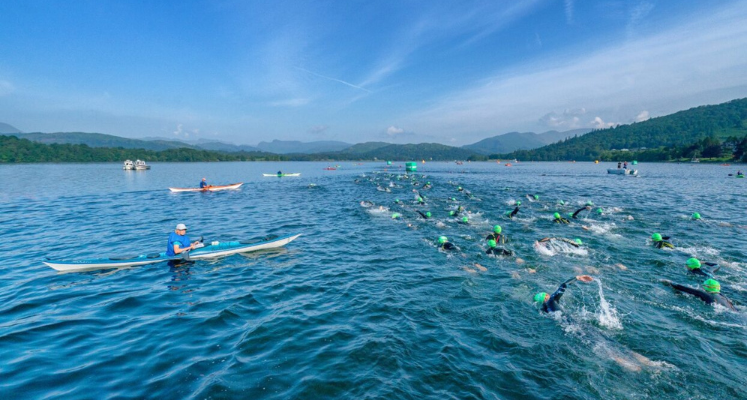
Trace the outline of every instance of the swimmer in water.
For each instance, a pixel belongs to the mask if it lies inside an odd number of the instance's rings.
[[[502,227],[499,225],[495,225],[493,229],[493,232],[489,234],[486,238],[486,240],[493,240],[497,243],[504,244],[506,243],[506,238],[502,233]]]
[[[449,215],[454,217],[458,217],[460,213],[465,211],[465,208],[462,206],[458,206],[457,210],[451,211],[450,210]]]
[[[528,200],[533,201],[539,201],[539,196],[535,194],[527,194],[526,197]]]
[[[577,219],[577,215],[581,212],[585,210],[591,210],[591,204],[590,206],[587,202],[587,205],[575,211],[571,216],[573,219]]]
[[[556,223],[564,224],[568,224],[570,222],[568,219],[564,218],[558,213],[557,212],[553,214],[554,219],[553,222]]]
[[[548,313],[559,311],[562,311],[562,307],[559,305],[559,301],[566,289],[568,284],[578,281],[587,283],[593,281],[593,277],[586,275],[579,275],[562,283],[552,295],[545,292],[537,293],[534,297],[534,302],[541,306],[542,311]]]
[[[374,206],[374,203],[370,201],[364,200],[365,201],[361,201],[360,204],[363,208],[364,207],[368,208]]]
[[[467,216],[463,216],[459,222],[458,220],[458,223],[464,225],[468,225],[469,223],[469,219]]]
[[[701,267],[701,261],[696,258],[690,258],[686,261],[686,265],[688,274],[697,275],[702,276],[706,278],[714,278],[713,274],[717,272],[721,267],[718,267],[712,271]],[[704,264],[712,267],[717,265],[716,263],[704,262]]]
[[[449,239],[445,236],[441,236],[438,238],[438,242],[439,248],[445,250],[450,251],[454,251],[458,250],[458,247],[452,243],[447,240]]]
[[[697,220],[695,221],[701,220],[701,215],[698,213],[696,212],[692,214],[691,219],[693,220]]]
[[[708,304],[719,304],[731,310],[737,311],[730,300],[720,293],[720,283],[714,279],[711,278],[704,281],[702,285],[703,286],[703,290],[677,284],[665,279],[660,281],[661,283],[678,291],[690,294],[697,297]]]
[[[486,254],[490,255],[501,256],[512,256],[513,252],[512,251],[497,247],[497,244],[495,240],[492,239],[487,242],[489,247],[486,252]]]
[[[584,244],[583,243],[581,239],[577,238],[573,240],[565,238],[547,237],[544,238],[539,240],[538,243],[548,243],[555,240],[564,242],[569,244],[577,248]]]
[[[505,215],[510,219],[511,219],[516,215],[517,215],[519,211],[519,207],[521,204],[520,200],[519,202],[518,200],[516,203],[516,206],[513,211],[507,211]]]
[[[430,211],[428,211],[425,213],[421,212],[420,210],[416,210],[417,213],[424,219],[429,219],[433,216],[432,215]]]
[[[675,248],[675,246],[669,242],[667,241],[671,238],[667,236],[662,236],[662,235],[658,233],[654,233],[651,237],[654,247],[659,248],[657,249],[668,248]]]

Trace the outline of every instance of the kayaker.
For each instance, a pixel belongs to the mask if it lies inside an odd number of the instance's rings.
[[[718,271],[721,267],[718,267],[712,271],[704,268],[702,268],[701,262],[696,258],[689,258],[686,263],[688,274],[699,275],[708,278],[714,278],[713,274]],[[708,262],[703,263],[712,267],[719,264]]]
[[[168,240],[166,255],[171,257],[196,248],[200,242],[196,241],[190,244],[190,240],[188,236],[186,236],[187,229],[184,224],[180,223],[176,227],[174,232],[170,233]]]
[[[486,254],[490,255],[501,256],[512,256],[514,252],[498,247],[497,248],[497,243],[495,240],[491,239],[488,242],[488,246],[489,246],[486,252]]]
[[[618,162],[617,167],[617,169],[621,169],[621,162]]]
[[[577,280],[585,283],[591,282],[593,278],[587,275],[579,275],[562,283],[555,292],[551,295],[545,292],[537,293],[534,297],[534,302],[540,305],[543,312],[547,312],[548,313],[558,311],[562,311],[562,309],[558,303],[565,291],[568,284],[572,283]]]
[[[570,221],[568,219],[564,218],[558,213],[557,212],[553,214],[554,219],[553,222],[555,223],[568,224]]]
[[[626,160],[623,164],[623,169],[627,169],[628,168],[628,164]]]
[[[278,171],[277,174],[277,176],[281,177],[283,173],[281,172],[283,171]]]
[[[206,180],[207,179],[203,177],[200,183],[200,187],[201,189],[205,189],[210,187],[211,186],[207,184]]]
[[[651,237],[654,247],[655,247],[659,249],[664,248],[675,248],[675,246],[669,242],[667,241],[671,238],[667,236],[662,236],[662,235],[658,233],[654,233]]]
[[[719,304],[729,309],[736,311],[734,306],[729,299],[720,293],[720,283],[714,279],[708,279],[704,281],[702,285],[704,290],[703,290],[677,284],[665,279],[660,281],[660,282],[666,286],[672,287],[673,289],[693,295],[699,298],[708,304]]]

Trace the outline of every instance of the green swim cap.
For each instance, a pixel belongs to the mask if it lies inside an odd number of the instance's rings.
[[[597,208],[596,211],[597,214],[602,214],[603,212],[602,208]]]
[[[586,206],[592,206],[595,204],[591,201],[587,201]]]
[[[521,201],[516,201],[516,205],[519,206],[521,205]]]
[[[418,197],[417,201],[419,202],[423,202],[423,198],[422,197]]]
[[[581,239],[577,238],[573,240],[575,241],[574,242],[579,245],[582,245],[583,243]]]
[[[456,198],[454,197],[451,198],[452,201],[456,201]]]
[[[495,233],[496,233],[500,234],[502,231],[502,227],[499,225],[495,225],[493,229]]]
[[[701,218],[700,214],[696,212],[692,214],[692,219],[697,220],[701,219]]]
[[[431,185],[431,182],[428,182],[425,184],[430,185]]]
[[[452,216],[456,213],[454,211],[450,211],[449,214],[451,216]]]
[[[447,242],[448,238],[445,236],[440,236],[438,239],[438,243],[441,244],[443,244]]]
[[[558,204],[563,205],[565,205],[565,201],[564,200],[560,200],[559,199]]]
[[[462,217],[461,221],[464,223],[468,223],[469,219],[468,221],[468,217],[464,216],[465,217]]]
[[[458,190],[462,190],[463,189],[460,185],[458,188]]]
[[[541,293],[537,293],[534,297],[534,302],[537,303],[544,303],[547,293],[543,292],[539,292]]]
[[[399,203],[401,201],[399,199],[395,199],[395,203]]]
[[[533,197],[535,200],[539,200],[539,196],[538,195],[534,195]]]
[[[427,218],[431,218],[432,215],[431,212],[426,212],[426,214],[425,214]]]
[[[655,234],[652,234],[651,239],[655,242],[661,241],[663,240],[661,234],[657,233],[653,233]]]
[[[394,213],[391,218],[393,219],[397,219],[401,217],[402,216],[398,213]]]
[[[714,279],[706,279],[708,280],[704,281],[702,285],[704,289],[708,292],[713,293],[719,293],[720,291],[720,283]]]
[[[553,214],[555,215],[553,215],[555,219],[560,219],[561,217],[559,213],[557,212],[555,213]]]
[[[690,258],[686,261],[686,265],[688,269],[692,270],[696,269],[701,268],[701,264],[699,260],[696,258]]]
[[[494,248],[498,245],[497,244],[495,240],[492,239],[488,241],[488,243],[489,247]]]

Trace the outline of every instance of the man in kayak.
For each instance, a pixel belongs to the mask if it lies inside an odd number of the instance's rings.
[[[283,174],[282,171],[278,171],[277,174],[278,177],[282,177]]]
[[[657,249],[668,248],[675,248],[675,246],[669,242],[667,241],[671,238],[667,236],[662,236],[662,235],[658,233],[654,233],[651,238],[653,242],[654,247],[659,248]]]
[[[180,223],[176,227],[174,232],[170,233],[168,240],[166,255],[170,257],[189,251],[197,247],[200,242],[196,241],[190,244],[190,240],[188,236],[186,236],[187,229],[185,225]]]
[[[548,313],[562,310],[558,302],[566,290],[568,284],[572,283],[577,280],[585,283],[591,282],[593,278],[587,275],[579,275],[562,283],[555,292],[551,295],[545,292],[537,293],[534,297],[534,302],[541,306],[542,311]]]
[[[203,177],[200,183],[200,188],[202,189],[206,189],[210,187],[211,186],[207,184],[206,180],[207,179]]]
[[[702,283],[703,290],[677,284],[665,279],[660,281],[663,285],[671,287],[676,290],[696,296],[708,304],[719,304],[731,310],[737,311],[730,300],[720,293],[720,283],[714,279],[708,279]]]
[[[686,265],[688,274],[698,275],[707,278],[714,278],[713,274],[718,271],[721,267],[718,267],[712,271],[701,267],[701,261],[696,258],[691,258],[686,261]],[[719,264],[708,262],[703,263],[712,267]]]

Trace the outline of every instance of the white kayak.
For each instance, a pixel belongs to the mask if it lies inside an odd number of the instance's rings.
[[[86,271],[91,270],[113,268],[120,268],[152,264],[167,261],[190,260],[200,260],[256,251],[281,247],[298,238],[300,234],[278,237],[273,236],[254,240],[222,242],[212,242],[188,252],[188,256],[167,256],[165,252],[159,253],[83,260],[48,260],[43,263],[58,271],[67,272]]]
[[[279,174],[263,174],[264,177],[296,177],[302,175],[299,173],[284,173],[284,174],[277,175]]]
[[[638,172],[637,170],[625,169],[607,169],[608,174],[629,175],[635,176],[639,173]]]
[[[216,191],[238,189],[244,182],[226,185],[210,186],[203,188],[174,188],[170,187],[169,190],[173,192],[193,192]]]

